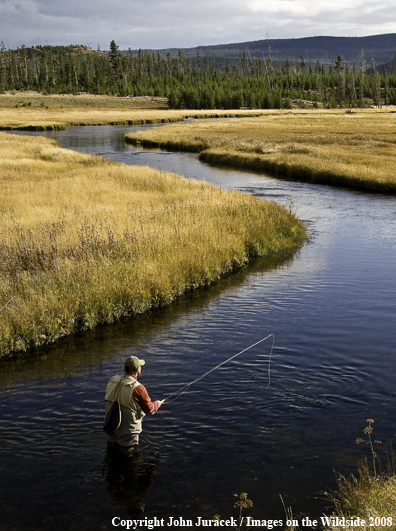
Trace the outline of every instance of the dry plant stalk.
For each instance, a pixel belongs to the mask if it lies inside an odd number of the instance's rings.
[[[374,419],[367,419],[368,426],[364,427],[364,432],[367,436],[367,440],[365,442],[365,440],[361,438],[357,438],[356,440],[356,444],[361,444],[359,443],[366,442],[370,447],[370,449],[372,454],[373,468],[374,478],[378,477],[377,476],[376,465],[377,452],[376,452],[374,447],[374,443],[379,444],[381,444],[381,441],[377,440],[373,441],[371,437],[371,435],[373,432],[372,424],[374,423]]]

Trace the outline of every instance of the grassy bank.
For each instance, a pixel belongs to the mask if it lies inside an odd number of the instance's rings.
[[[101,158],[62,149],[51,139],[0,134],[0,174],[2,193],[0,197],[0,308],[0,355],[53,342],[60,337],[170,303],[182,294],[214,282],[222,275],[246,264],[253,256],[290,251],[305,241],[305,229],[288,210],[250,196],[219,189],[206,183],[147,168],[120,165]]]
[[[138,97],[134,98],[124,97],[98,96],[84,94],[76,96],[68,95],[52,95],[46,96],[36,93],[7,93],[0,96],[0,129],[7,130],[59,130],[74,125],[140,125],[148,123],[163,123],[180,121],[187,117],[213,117],[254,116],[262,113],[255,110],[213,111],[198,110],[194,111],[169,110],[166,98]]]
[[[127,135],[127,141],[150,146],[158,146],[169,149],[200,152],[200,160],[259,171],[268,171],[283,177],[317,183],[345,186],[355,189],[386,193],[396,193],[396,115],[387,110],[368,109],[350,112],[339,110],[292,111],[267,111],[266,116],[215,122],[196,122],[191,124],[171,125],[164,128],[136,133]]]

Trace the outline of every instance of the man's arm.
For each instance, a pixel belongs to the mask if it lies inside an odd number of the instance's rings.
[[[154,413],[160,408],[161,402],[157,401],[152,402],[149,396],[145,387],[141,384],[134,389],[133,393],[133,397],[142,409],[145,414]]]

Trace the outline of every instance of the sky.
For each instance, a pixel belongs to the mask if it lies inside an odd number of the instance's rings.
[[[89,46],[95,49],[108,50],[110,41],[114,39],[120,49],[152,49],[196,47],[202,45],[225,44],[267,39],[296,38],[315,36],[361,36],[396,33],[396,0],[285,0],[128,0],[0,0],[0,39],[9,48],[42,44],[59,45],[80,44]]]

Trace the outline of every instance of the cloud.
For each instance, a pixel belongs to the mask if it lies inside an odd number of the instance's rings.
[[[394,32],[396,20],[396,0],[385,2],[381,0],[368,3],[351,0],[318,0],[314,2],[307,0],[250,0],[243,2],[234,0],[202,1],[193,3],[182,0],[105,0],[61,0],[0,0],[0,40],[4,40],[10,47],[40,44],[88,44],[95,48],[99,43],[102,49],[108,49],[110,41],[114,39],[121,49],[182,47],[259,40],[267,38],[287,38],[320,35],[349,36],[360,36]]]

